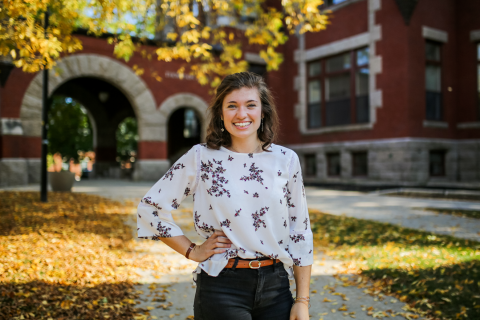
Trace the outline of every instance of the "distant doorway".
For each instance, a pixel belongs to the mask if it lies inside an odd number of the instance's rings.
[[[201,142],[201,124],[198,115],[194,109],[185,107],[178,109],[172,113],[168,122],[168,159],[172,165],[176,161],[194,145]]]

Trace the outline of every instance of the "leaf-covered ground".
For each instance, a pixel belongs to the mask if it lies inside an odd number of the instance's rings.
[[[434,208],[430,208],[426,207],[428,208],[422,208],[423,210],[430,211],[443,214],[447,214],[460,217],[467,217],[471,218],[480,219],[480,210],[474,210],[448,209]]]
[[[1,205],[0,210],[0,319],[133,319],[141,311],[134,308],[138,294],[134,290],[133,285],[137,278],[135,271],[139,268],[163,272],[162,267],[155,257],[146,255],[138,256],[132,250],[135,244],[132,231],[124,222],[135,209],[131,206],[126,206],[97,196],[72,193],[49,193],[49,203],[39,202],[39,192],[0,192]]]
[[[393,294],[402,301],[409,303],[410,310],[421,314],[430,319],[480,319],[480,243],[414,230],[377,222],[327,214],[311,209],[310,214],[316,245],[326,247],[329,255],[348,261],[349,268],[359,273],[358,283],[362,284],[368,279],[373,280],[374,286],[368,290],[373,294],[384,293]]]

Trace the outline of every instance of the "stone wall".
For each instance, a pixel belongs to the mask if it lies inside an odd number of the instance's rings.
[[[442,139],[426,139],[405,138],[401,139],[389,139],[349,142],[327,143],[288,146],[298,153],[303,165],[303,174],[305,182],[369,185],[424,186],[435,186],[460,184],[464,183],[480,187],[480,140],[466,140],[462,141]],[[429,171],[429,156],[431,150],[445,150],[445,176],[439,177],[431,177]],[[368,177],[352,177],[352,152],[366,151],[368,155]],[[340,152],[341,164],[341,175],[337,177],[327,177],[327,153]],[[305,176],[305,162],[303,158],[307,154],[316,154],[316,176],[312,177]]]

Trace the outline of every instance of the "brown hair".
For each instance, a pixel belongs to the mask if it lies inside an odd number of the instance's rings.
[[[221,131],[222,127],[222,107],[224,99],[230,92],[243,88],[255,88],[258,90],[263,118],[263,132],[260,126],[257,132],[258,137],[262,144],[262,148],[265,152],[268,146],[276,139],[279,126],[279,120],[275,105],[273,96],[262,77],[251,72],[241,72],[226,76],[216,90],[215,97],[208,109],[209,121],[207,129],[206,143],[209,148],[218,149],[222,146],[230,146],[232,142],[230,134],[227,130]]]

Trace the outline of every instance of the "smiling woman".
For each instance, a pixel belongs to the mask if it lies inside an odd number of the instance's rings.
[[[197,286],[194,304],[194,318],[201,320],[256,320],[308,320],[309,283],[313,258],[313,235],[311,231],[300,163],[297,154],[291,150],[273,143],[278,129],[278,118],[272,96],[262,77],[248,72],[243,72],[227,76],[218,87],[215,98],[210,108],[210,120],[205,144],[196,145],[180,158],[162,178],[152,187],[139,204],[137,221],[139,237],[154,240],[160,240],[187,258],[199,263],[192,275]],[[206,240],[201,244],[192,243],[175,223],[172,213],[190,193],[194,200],[193,221],[198,235]],[[293,300],[288,279],[295,279],[297,298]]]

